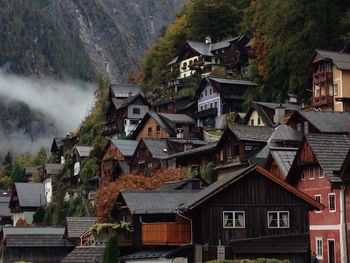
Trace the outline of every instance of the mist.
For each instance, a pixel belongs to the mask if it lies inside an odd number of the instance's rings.
[[[21,77],[0,72],[0,103],[7,105],[21,103],[27,105],[29,109],[35,113],[36,118],[33,124],[32,134],[26,130],[12,130],[9,132],[4,130],[4,126],[0,126],[0,153],[5,153],[9,151],[14,153],[18,153],[37,150],[42,146],[49,147],[54,136],[63,136],[68,132],[75,130],[79,125],[85,116],[89,113],[93,106],[94,102],[94,93],[97,89],[96,85],[80,81],[60,81],[48,78],[37,79],[29,77]],[[9,120],[12,123],[17,120]],[[36,130],[41,132],[35,132]]]

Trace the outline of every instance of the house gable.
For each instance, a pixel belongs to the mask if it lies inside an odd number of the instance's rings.
[[[163,138],[167,138],[171,136],[170,132],[163,127],[151,116],[145,121],[145,123],[139,124],[144,126],[138,131],[136,138],[138,140],[147,138],[158,139]]]

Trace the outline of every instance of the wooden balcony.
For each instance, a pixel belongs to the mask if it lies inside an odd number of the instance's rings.
[[[142,224],[142,241],[144,245],[179,245],[189,243],[191,242],[191,228],[190,224],[177,223],[173,222],[166,222],[162,223],[146,223]]]
[[[323,95],[319,97],[314,97],[313,99],[313,103],[314,107],[319,107],[328,105],[332,105],[333,103],[333,96],[325,95]]]
[[[211,108],[204,110],[200,111],[195,114],[195,117],[202,119],[204,118],[213,117],[217,115],[218,111],[218,109],[216,108]]]
[[[313,83],[317,85],[324,83],[332,83],[333,81],[333,77],[332,72],[320,71],[315,71],[317,72],[313,73]]]

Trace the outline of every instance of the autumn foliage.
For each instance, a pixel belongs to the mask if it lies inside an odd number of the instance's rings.
[[[96,212],[96,216],[100,218],[103,221],[111,221],[111,213],[113,209],[118,195],[120,191],[125,190],[149,190],[156,189],[163,185],[166,182],[180,180],[186,177],[186,168],[174,168],[163,171],[157,171],[151,176],[146,176],[139,174],[136,175],[132,174],[124,175],[120,177],[115,181],[111,182],[100,188],[97,192],[95,196]]]
[[[25,219],[20,218],[16,223],[16,227],[28,227],[29,225]]]

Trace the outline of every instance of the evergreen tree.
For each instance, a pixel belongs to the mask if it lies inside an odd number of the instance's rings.
[[[104,252],[103,263],[117,263],[118,261],[119,253],[120,255],[117,240],[117,234],[114,232],[112,232],[109,237],[107,242],[106,247]]]

